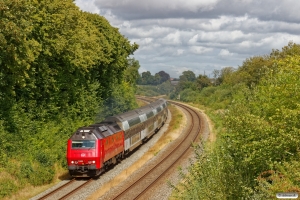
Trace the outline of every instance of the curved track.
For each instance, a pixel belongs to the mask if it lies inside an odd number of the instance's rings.
[[[176,166],[177,161],[181,159],[190,148],[192,143],[196,141],[198,137],[201,132],[201,114],[197,111],[187,106],[177,102],[173,101],[168,101],[171,103],[184,109],[188,114],[188,122],[187,126],[188,128],[184,137],[180,140],[174,141],[172,145],[166,153],[154,164],[150,167],[141,175],[136,179],[127,184],[127,187],[122,189],[120,192],[109,199],[144,199],[146,195],[145,195],[150,189],[153,186],[168,172],[170,168]],[[147,99],[142,98],[138,97],[139,99],[147,101]]]

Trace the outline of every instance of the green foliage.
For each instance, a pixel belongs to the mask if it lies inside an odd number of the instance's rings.
[[[53,180],[55,173],[55,172],[52,168],[46,167],[36,167],[33,172],[33,173],[30,174],[29,180],[28,180],[31,185],[36,186],[42,185],[45,184],[49,184]]]
[[[300,165],[298,161],[291,161],[293,162],[276,163],[276,167],[279,171],[269,170],[261,173],[259,177],[258,178],[258,183],[259,183],[257,187],[258,193],[262,198],[267,199],[272,199],[270,198],[276,199],[275,194],[281,192],[285,191],[286,192],[295,192],[299,193],[300,191],[300,175],[299,173]]]
[[[136,89],[136,83],[140,76],[139,75],[138,70],[140,67],[139,62],[133,58],[129,59],[128,60],[128,67],[125,71],[125,76],[124,78],[126,82],[130,84],[130,85]]]
[[[1,179],[0,182],[0,189],[1,187],[0,194],[0,198],[2,198],[10,195],[17,191],[18,188],[14,182],[10,179]]]
[[[189,71],[184,71],[180,77],[179,76],[180,81],[184,82],[187,81],[194,82],[196,80],[196,76],[193,71],[187,70]]]
[[[199,94],[190,89],[180,90],[182,100],[203,104],[212,108],[217,109],[215,113],[221,113],[224,120],[224,128],[219,131],[216,143],[211,151],[205,148],[189,172],[188,176],[184,176],[185,180],[182,186],[175,187],[178,191],[177,198],[182,199],[276,199],[275,194],[279,192],[300,192],[299,172],[299,142],[300,138],[299,107],[300,92],[299,88],[300,62],[300,46],[290,42],[282,51],[275,50],[268,56],[258,56],[247,59],[239,69],[235,70],[228,68],[221,72],[216,72],[215,86],[203,88]],[[184,187],[184,193],[180,188]]]
[[[137,108],[137,104],[134,97],[135,93],[135,88],[131,87],[130,83],[126,82],[121,83],[123,84],[119,84],[114,87],[111,96],[104,101],[103,105],[100,109],[100,111],[97,115],[95,121],[99,122],[106,118],[106,117],[114,115],[128,111],[134,108]]]
[[[204,88],[212,85],[211,80],[205,75],[201,75],[201,74],[197,77],[196,82],[196,83],[198,90],[202,90]]]
[[[137,95],[146,96],[157,96],[161,94],[158,92],[158,88],[157,86],[147,85],[139,85],[138,84],[136,93]]]
[[[20,166],[20,175],[22,178],[29,179],[31,175],[34,171],[32,166],[30,162],[28,161],[23,161]]]
[[[145,85],[155,85],[159,84],[160,77],[158,76],[152,76],[150,71],[146,71],[148,72],[142,72],[141,76],[139,80],[138,84]]]
[[[150,71],[146,71],[148,72],[143,72],[139,78],[138,77],[137,84],[144,85],[158,85],[170,80],[170,75],[163,71],[161,71],[157,73],[153,76]]]
[[[171,83],[170,81],[166,81],[161,84],[156,86],[148,85],[139,85],[138,84],[136,93],[137,95],[148,96],[155,96],[164,95],[169,96],[175,89],[175,88]]]
[[[0,170],[10,175],[16,181],[6,187],[1,185],[1,195],[7,195],[29,184],[36,186],[43,184],[50,183],[55,175],[54,165],[66,166],[65,156],[67,139],[79,127],[93,123],[96,114],[104,116],[116,114],[137,107],[134,99],[135,83],[138,76],[139,62],[130,57],[139,46],[132,43],[119,32],[117,28],[112,27],[105,18],[95,14],[82,12],[71,0],[62,1],[58,0],[49,1],[25,0],[0,0],[0,130]],[[0,178],[1,184],[4,179]]]
[[[164,71],[159,71],[161,72],[156,73],[157,76],[157,73],[160,77],[160,82],[159,80],[160,84],[170,80],[170,75]]]
[[[185,102],[191,102],[204,105],[205,106],[216,109],[227,109],[233,100],[233,94],[245,87],[242,85],[236,85],[232,87],[233,86],[225,85],[221,85],[219,86],[211,86],[203,88],[200,92],[197,90],[190,88],[185,89],[180,91],[180,100],[184,101]],[[175,99],[179,96],[174,96],[170,95],[171,98]]]
[[[248,171],[254,180],[262,171],[266,171],[275,162],[288,161],[294,158],[299,148],[298,142],[300,138],[299,109],[298,99],[300,98],[300,94],[297,88],[299,87],[300,57],[295,56],[276,62],[278,69],[277,73],[271,70],[254,90],[243,93],[244,98],[235,98],[235,102],[232,106],[226,119],[226,125],[228,129],[232,153],[235,157],[237,164]]]
[[[196,160],[190,168],[187,174],[181,173],[182,182],[177,186],[171,185],[176,190],[173,194],[174,199],[200,199],[198,200],[207,199],[254,199],[255,190],[249,187],[247,176],[242,176],[241,171],[236,167],[233,156],[228,151],[229,146],[227,144],[226,140],[220,138],[213,144],[208,144],[202,143],[198,145],[194,145],[196,156]],[[211,117],[217,121],[217,129],[220,133],[223,129],[221,121],[223,114],[212,112],[214,113],[209,112]]]

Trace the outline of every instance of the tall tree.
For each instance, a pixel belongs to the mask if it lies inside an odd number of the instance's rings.
[[[180,77],[179,76],[180,81],[190,81],[192,82],[196,80],[196,76],[193,71],[187,70],[189,71],[184,71]]]
[[[164,71],[161,71],[157,73],[160,77],[160,79],[159,83],[162,83],[168,80],[170,80],[170,75]]]
[[[134,58],[130,58],[129,60],[128,58],[128,66],[126,70],[125,71],[125,81],[127,82],[134,87],[136,87],[136,83],[138,79],[140,76],[138,71],[140,67],[139,61],[135,60]]]
[[[179,82],[176,87],[177,92],[180,91],[185,90],[183,89],[191,88],[195,90],[197,89],[195,82],[196,78],[196,76],[193,71],[187,70],[189,71],[184,71],[180,77],[179,78]]]
[[[197,86],[199,90],[201,90],[205,87],[211,86],[212,85],[211,80],[205,75],[201,75],[201,74],[197,77],[196,82]]]

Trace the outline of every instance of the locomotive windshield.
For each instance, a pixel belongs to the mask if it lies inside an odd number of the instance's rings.
[[[90,148],[95,148],[95,140],[73,140],[72,143],[72,148],[75,149]]]

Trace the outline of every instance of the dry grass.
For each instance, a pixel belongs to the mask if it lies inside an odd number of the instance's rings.
[[[4,198],[3,200],[26,200],[31,198],[48,189],[56,184],[62,180],[70,179],[70,177],[67,170],[61,167],[56,165],[55,167],[55,171],[57,172],[55,177],[51,184],[44,185],[35,187],[31,185],[25,185],[25,187],[23,189],[19,190],[19,192],[9,197]],[[1,179],[3,177],[1,173],[0,175]]]
[[[136,101],[138,105],[138,107],[141,107],[147,105],[148,103],[144,101],[137,99]]]

